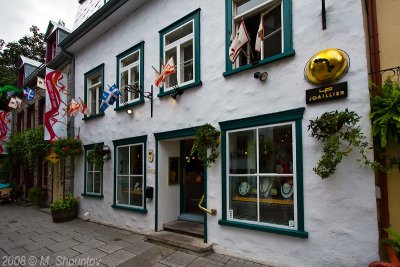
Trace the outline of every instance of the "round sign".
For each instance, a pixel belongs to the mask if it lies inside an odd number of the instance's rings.
[[[304,75],[307,81],[313,84],[317,85],[329,83],[338,80],[344,76],[347,72],[350,65],[350,61],[349,57],[345,51],[335,48],[331,48],[320,51],[313,56],[307,63],[304,70]]]

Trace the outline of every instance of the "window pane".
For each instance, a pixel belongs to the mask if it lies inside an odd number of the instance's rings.
[[[266,58],[278,54],[282,53],[282,43],[281,20],[281,5],[279,5],[270,12],[264,16],[264,29],[265,33],[264,46],[264,58]]]
[[[266,0],[241,0],[236,3],[237,9],[237,15],[238,15],[251,9],[264,2],[266,2]]]
[[[130,166],[130,175],[142,175],[143,173],[143,158],[142,145],[133,145],[135,146],[130,146],[130,161],[131,159]]]
[[[165,45],[171,44],[172,43],[192,33],[193,33],[193,22],[191,22],[181,27],[170,33],[165,36]]]
[[[117,174],[126,175],[128,175],[129,167],[129,147],[127,146],[125,147],[118,147],[118,159]]]
[[[288,226],[295,227],[294,222],[294,210],[293,199],[294,195],[293,191],[293,179],[292,175],[287,177],[260,177],[260,222],[283,225]]]
[[[100,194],[101,192],[101,187],[102,173],[98,172],[95,172],[93,176],[94,176],[94,182],[93,180],[94,185],[94,189],[93,193],[97,193]]]
[[[179,62],[181,69],[181,76],[183,79],[182,83],[183,82],[189,81],[193,79],[193,39],[192,39],[185,43],[180,46],[180,62]]]
[[[257,221],[257,176],[242,176],[240,177],[230,177],[229,211],[229,215],[228,215],[230,219],[236,219],[253,221]]]
[[[257,168],[256,163],[256,130],[248,130],[246,131],[229,133],[229,169],[231,174],[249,174],[256,173]]]
[[[136,84],[134,83],[139,82],[139,66],[136,66],[130,69],[130,84]],[[139,93],[137,92],[130,92],[130,100],[132,100],[138,98],[139,98]]]
[[[139,60],[139,51],[136,52],[126,57],[121,60],[121,67],[125,67]]]
[[[120,74],[121,76],[121,86],[120,84],[121,92],[121,101],[123,102],[127,102],[128,100],[128,91],[124,89],[127,84],[128,86],[128,69]]]
[[[90,95],[89,100],[90,98],[90,108],[91,112],[97,113],[96,104],[97,100],[96,95],[97,88],[92,88],[94,89],[91,89],[89,93]]]
[[[141,207],[143,204],[143,194],[142,177],[130,177],[131,187],[132,190],[130,192],[130,205],[139,206]]]
[[[93,174],[92,172],[88,172],[86,178],[86,191],[89,193],[93,193]]]
[[[129,205],[129,191],[130,193],[129,186],[129,177],[125,176],[117,176],[117,204],[124,204]]]
[[[91,75],[88,80],[88,87],[94,86],[93,85],[98,83],[101,82],[101,75],[98,73],[94,73],[96,74]]]
[[[292,129],[292,125],[285,125],[283,126],[271,127],[263,128],[259,129],[259,173],[293,173],[293,164]]]
[[[177,77],[177,71],[175,71],[175,73],[166,76],[165,88],[166,87],[170,87],[174,86],[178,84]],[[176,47],[173,48],[165,52],[165,62],[166,62],[172,57],[174,61],[174,63],[177,64],[177,60],[176,62],[177,56]],[[177,67],[175,64],[175,68],[177,68]]]

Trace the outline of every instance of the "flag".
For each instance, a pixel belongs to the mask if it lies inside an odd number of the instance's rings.
[[[80,109],[80,104],[74,99],[72,99],[70,103],[70,106],[67,113],[68,116],[76,116],[78,113]]]
[[[238,29],[238,30],[230,46],[229,51],[229,57],[231,62],[234,63],[234,62],[242,50],[243,46],[247,44],[250,40],[250,38],[246,29],[243,18]]]
[[[162,65],[162,68],[161,73],[154,69],[156,73],[155,82],[155,86],[160,87],[162,87],[165,81],[166,75],[172,74],[175,73],[175,67],[173,57],[171,57],[165,65]]]
[[[263,16],[261,16],[260,23],[257,33],[255,44],[255,51],[260,52],[261,50],[261,44],[263,40],[264,36],[264,23]]]
[[[45,80],[43,78],[39,77],[37,77],[37,87],[41,88],[42,89],[46,89]]]
[[[91,113],[89,109],[88,110],[87,106],[81,98],[79,98],[80,102],[80,112],[84,114],[85,115],[89,115],[87,116],[91,115]]]
[[[19,108],[22,102],[22,100],[20,98],[16,97],[12,97],[10,100],[10,101],[8,105],[10,107],[15,109]]]
[[[114,104],[114,103],[121,94],[120,90],[119,90],[115,84],[109,88],[109,92],[106,92],[104,89],[102,96],[102,101],[100,107],[100,111],[103,112],[110,106]]]
[[[31,89],[28,86],[24,91],[24,97],[29,100],[33,100],[35,95],[35,91]]]

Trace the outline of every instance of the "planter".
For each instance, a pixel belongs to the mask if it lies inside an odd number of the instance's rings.
[[[54,224],[55,223],[65,222],[73,220],[77,215],[77,207],[74,208],[58,210],[51,210],[51,213]]]

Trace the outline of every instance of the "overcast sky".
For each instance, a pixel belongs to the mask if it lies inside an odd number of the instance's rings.
[[[65,27],[72,30],[76,14],[79,4],[77,0],[0,0],[0,39],[4,39],[6,43],[18,40],[25,35],[29,33],[29,27],[33,25],[38,26],[41,32],[45,33],[50,20],[57,22],[61,19],[65,22]]]

